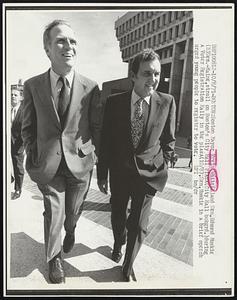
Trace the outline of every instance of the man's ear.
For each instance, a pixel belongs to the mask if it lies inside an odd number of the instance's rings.
[[[131,69],[130,73],[130,77],[133,82],[134,82],[134,81],[136,77],[136,75]]]
[[[48,57],[49,57],[49,51],[48,47],[45,47],[45,51]]]

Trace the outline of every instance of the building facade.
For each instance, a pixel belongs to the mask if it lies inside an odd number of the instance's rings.
[[[193,48],[193,15],[192,11],[138,11],[136,12],[129,12],[118,19],[115,23],[116,37],[118,39],[123,61],[128,63],[128,75],[129,77],[131,63],[134,57],[141,51],[146,48],[153,48],[159,55],[161,59],[161,78],[158,90],[172,94],[175,98],[177,107],[176,130],[180,135],[185,136],[191,135],[192,121],[192,70]]]

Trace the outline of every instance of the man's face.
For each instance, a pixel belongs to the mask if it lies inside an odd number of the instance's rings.
[[[50,34],[51,39],[46,47],[46,52],[49,57],[51,61],[52,67],[55,72],[60,75],[64,75],[70,71],[74,65],[76,61],[76,48],[77,44],[76,40],[75,35],[72,29],[66,25],[57,25],[51,29]]]
[[[12,90],[11,95],[11,101],[12,107],[14,107],[18,105],[22,99],[21,94],[19,90]]]
[[[138,96],[143,97],[151,96],[156,89],[157,89],[160,79],[161,66],[159,61],[156,59],[154,60],[141,62],[137,74],[132,74],[132,79],[134,83],[134,90]]]

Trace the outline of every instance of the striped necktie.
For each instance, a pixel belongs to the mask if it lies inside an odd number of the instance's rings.
[[[63,126],[66,118],[66,113],[69,105],[70,99],[70,89],[66,81],[66,79],[65,77],[61,77],[57,80],[62,82],[62,87],[59,95],[58,104],[58,113],[60,120],[60,121]]]

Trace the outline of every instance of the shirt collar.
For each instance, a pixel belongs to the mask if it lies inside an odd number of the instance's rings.
[[[18,110],[20,106],[21,102],[14,107],[12,107],[12,111],[18,111]]]
[[[132,92],[132,103],[135,104],[138,100],[142,98],[142,97],[138,96],[134,90]],[[148,97],[144,97],[143,98],[147,103],[149,106],[150,102],[150,97],[152,96],[146,96]]]
[[[59,77],[61,76],[59,75],[53,71],[52,67],[50,70],[50,79],[53,87],[55,90]],[[69,85],[70,89],[71,88],[73,80],[74,75],[74,71],[73,70],[65,76]]]

